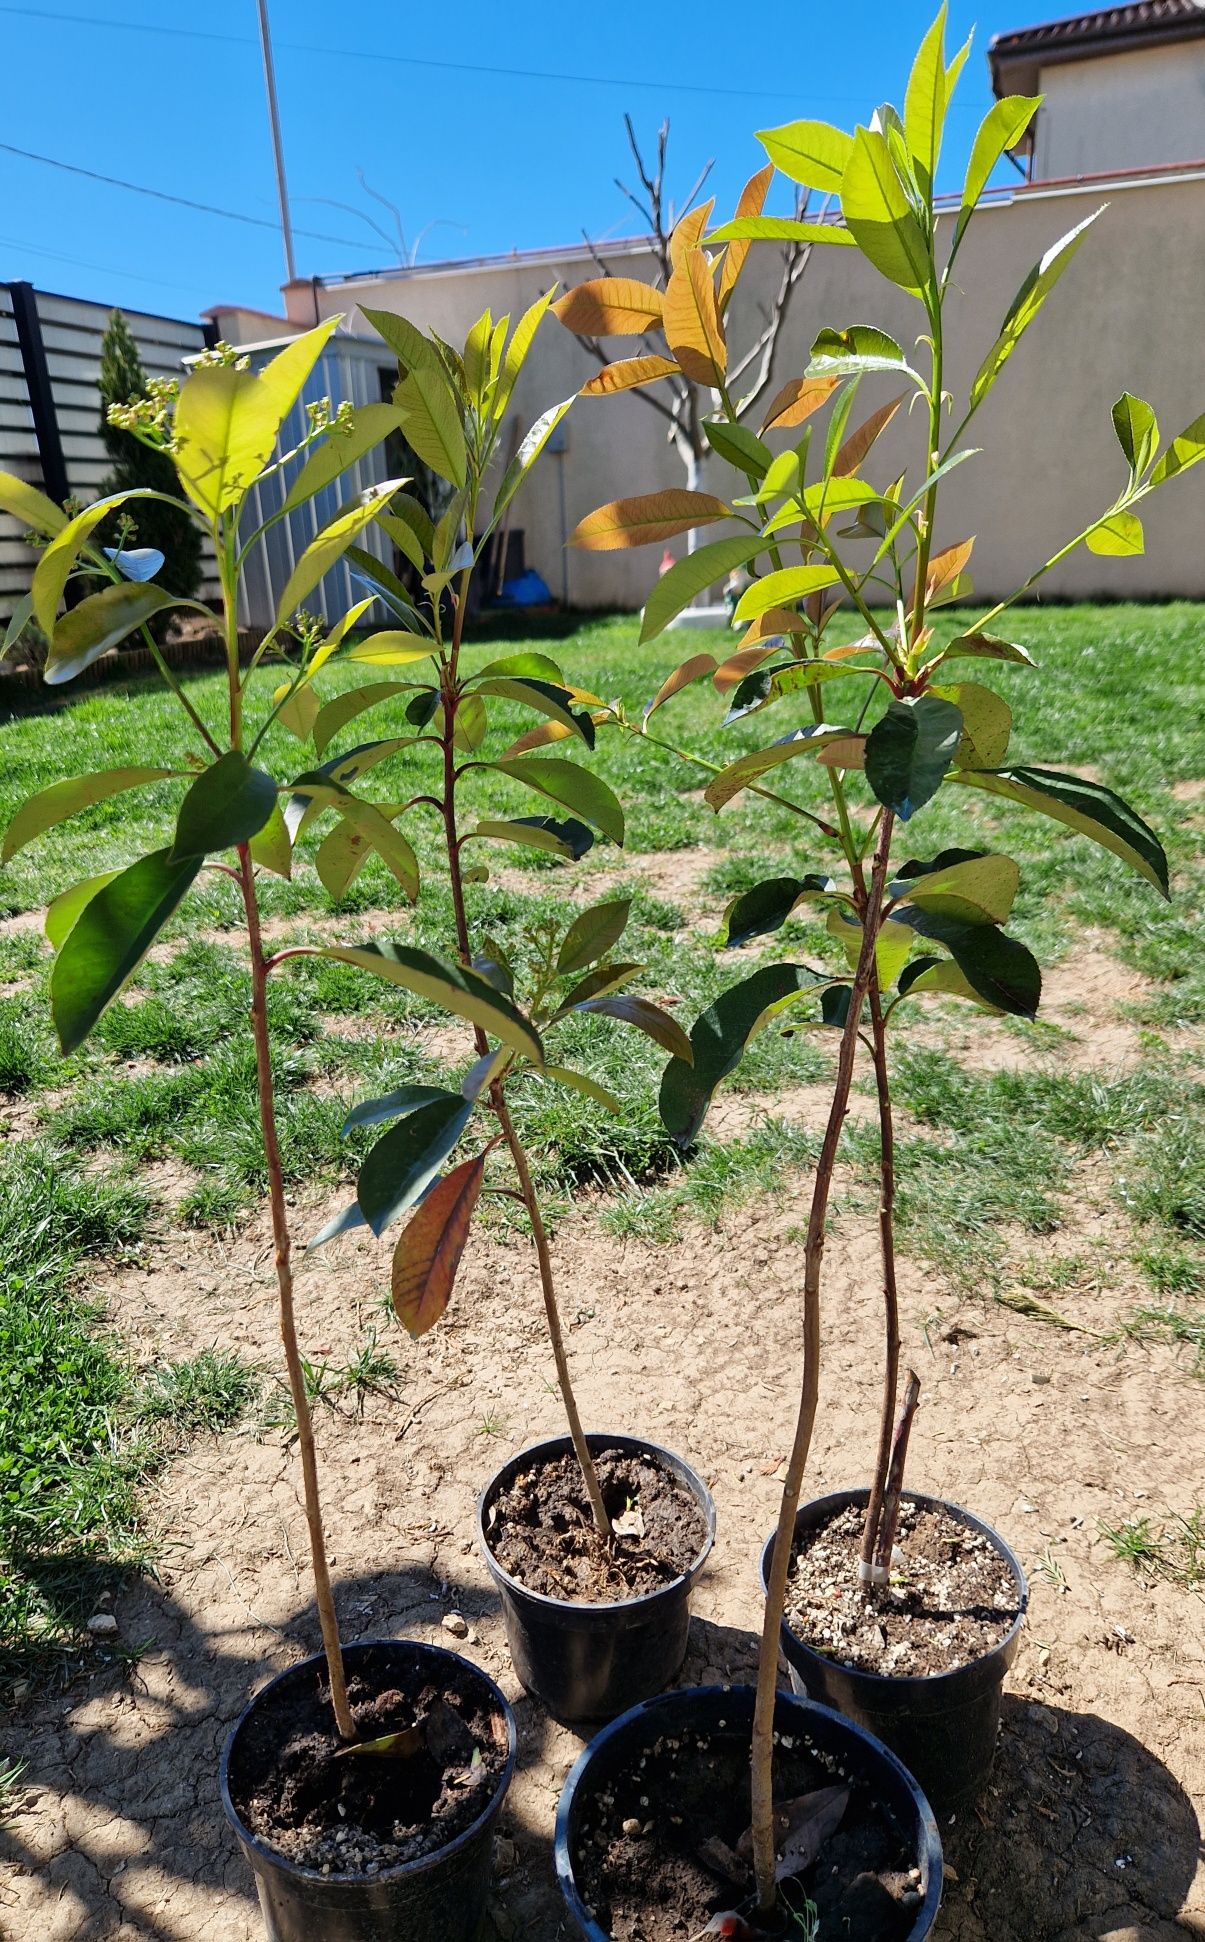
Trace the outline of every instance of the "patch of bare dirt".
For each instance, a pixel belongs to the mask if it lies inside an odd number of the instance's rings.
[[[973,1507],[1010,1538],[1032,1577],[1031,1623],[1009,1686],[996,1777],[980,1804],[943,1829],[951,1872],[937,1935],[943,1942],[1166,1942],[1205,1935],[1197,1814],[1205,1797],[1205,1605],[1168,1584],[1145,1585],[1098,1543],[1098,1526],[1199,1499],[1201,1391],[1169,1348],[1118,1347],[1101,1338],[1138,1296],[1121,1250],[1110,1274],[1096,1273],[1051,1299],[1088,1333],[1068,1332],[984,1302],[957,1302],[916,1262],[901,1264],[906,1353],[924,1380],[909,1481]],[[0,1930],[13,1942],[253,1942],[263,1933],[249,1878],[217,1806],[216,1765],[223,1738],[250,1691],[317,1644],[295,1458],[287,1433],[246,1431],[198,1441],[170,1470],[154,1504],[162,1545],[160,1576],[117,1591],[114,1606],[132,1669],[98,1646],[69,1690],[32,1697],[4,1735],[4,1752],[28,1760],[27,1790],[1,1843]],[[552,1879],[550,1841],[556,1798],[581,1743],[521,1695],[507,1657],[497,1601],[474,1541],[474,1496],[511,1448],[562,1429],[532,1257],[525,1244],[484,1229],[470,1246],[447,1323],[415,1345],[385,1323],[390,1243],[355,1235],[300,1263],[299,1318],[307,1354],[339,1364],[377,1327],[401,1369],[395,1393],[319,1407],[317,1430],[334,1578],[347,1637],[404,1634],[446,1644],[443,1616],[462,1613],[470,1629],[461,1649],[501,1681],[520,1718],[520,1765],[500,1838],[491,1942],[557,1942],[569,1932]],[[587,1425],[648,1433],[699,1466],[718,1500],[718,1544],[698,1589],[686,1681],[749,1677],[759,1616],[756,1555],[774,1517],[796,1399],[806,1178],[794,1176],[781,1196],[666,1248],[606,1236],[580,1218],[555,1236],[564,1314]],[[275,1369],[279,1360],[269,1233],[260,1217],[231,1243],[170,1229],[141,1266],[95,1276],[89,1290],[142,1353],[178,1357],[217,1342]],[[815,1493],[864,1480],[877,1433],[879,1281],[873,1217],[840,1209],[827,1250],[825,1375],[808,1488]],[[1056,1245],[1092,1249],[1072,1223],[1036,1250],[1035,1267],[1054,1262]],[[302,1238],[336,1203],[295,1207]]]

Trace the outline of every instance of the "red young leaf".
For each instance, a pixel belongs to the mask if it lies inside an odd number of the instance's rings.
[[[392,1273],[392,1301],[399,1320],[413,1337],[426,1333],[445,1313],[468,1235],[471,1218],[480,1193],[487,1155],[483,1154],[456,1167],[429,1192],[406,1225],[395,1249]]]

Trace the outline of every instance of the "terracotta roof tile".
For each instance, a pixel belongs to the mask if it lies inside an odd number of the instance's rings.
[[[1135,0],[1134,4],[1107,7],[994,36],[989,46],[993,61],[1016,56],[1039,56],[1048,53],[1066,57],[1079,49],[1100,48],[1102,44],[1123,43],[1132,37],[1176,39],[1205,32],[1205,5],[1202,0]]]

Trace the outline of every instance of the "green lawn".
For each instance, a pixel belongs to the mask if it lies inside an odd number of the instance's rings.
[[[1173,788],[1205,777],[1199,662],[1201,609],[1183,605],[1025,609],[1010,620],[1042,669],[991,668],[1015,713],[1014,758],[1084,770],[1123,793],[1164,835],[1176,890],[1170,907],[1108,855],[1045,821],[949,791],[911,825],[918,856],[967,839],[967,816],[1024,866],[1015,926],[1045,962],[1074,947],[1086,928],[1107,933],[1118,956],[1156,982],[1140,1016],[1148,1057],[1127,1074],[970,1072],[932,1042],[897,1049],[898,1100],[911,1119],[900,1162],[902,1242],[937,1265],[955,1289],[997,1292],[1017,1279],[1017,1235],[1039,1237],[1057,1223],[1075,1160],[1097,1154],[1133,1232],[1134,1275],[1148,1290],[1128,1326],[1173,1337],[1205,1368],[1205,1097],[1195,1061],[1205,997],[1199,918],[1205,881],[1205,806]],[[140,1383],[71,1292],[80,1261],[141,1246],[148,1208],[139,1165],[170,1155],[192,1179],[174,1218],[208,1229],[236,1225],[263,1189],[235,887],[223,875],[206,873],[126,996],[79,1055],[59,1059],[46,1016],[47,947],[31,925],[0,921],[0,1095],[34,1135],[0,1149],[0,1581],[0,1626],[14,1666],[32,1643],[58,1645],[86,1605],[88,1561],[138,1558],[137,1480],[163,1451],[157,1419],[224,1420],[246,1404],[245,1372],[213,1365]],[[563,1030],[556,1053],[620,1095],[619,1116],[539,1081],[525,1087],[521,1117],[556,1218],[584,1182],[596,1187],[603,1226],[664,1241],[808,1163],[812,1138],[782,1118],[678,1160],[658,1124],[655,1087],[665,1057],[642,1037],[576,1017]],[[350,1178],[358,1147],[339,1132],[349,1103],[368,1092],[440,1075],[417,1034],[397,1034],[399,1021],[437,1022],[431,1009],[342,965],[301,959],[273,981],[285,1170],[293,1183]],[[629,852],[714,849],[701,889],[714,902],[769,874],[827,866],[798,817],[747,795],[716,817],[699,797],[704,776],[649,740],[606,732],[590,758],[626,804]],[[0,726],[0,824],[27,795],[64,775],[131,762],[172,764],[190,748],[188,725],[170,697],[152,683],[109,687]],[[178,790],[163,785],[91,809],[20,855],[0,876],[0,919],[39,909],[62,887],[167,841]],[[586,622],[561,639],[480,641],[480,660],[532,646],[557,658],[571,680],[638,713],[673,664],[718,639],[678,633],[641,649],[630,617]],[[533,926],[558,918],[622,860],[602,842],[578,866],[481,843],[494,876],[472,890],[474,923],[522,961]],[[395,911],[397,935],[446,952],[450,907],[435,866],[412,913],[381,863],[371,859],[336,919],[307,857],[290,883],[266,879],[263,903],[282,940],[337,921],[350,943],[368,912]],[[647,965],[643,988],[676,998],[684,1022],[758,959],[758,948],[722,958],[677,902],[639,886],[622,952]],[[652,721],[654,734],[718,764],[795,726],[785,706],[728,730],[708,684],[684,692]],[[813,1036],[762,1034],[732,1085],[767,1095],[823,1077],[829,1056]],[[537,801],[505,778],[472,775],[463,789],[467,813],[531,814]],[[397,800],[421,791],[431,750],[418,748],[380,769],[364,792]],[[821,962],[833,948],[820,924],[794,921],[766,952]],[[483,755],[498,755],[532,718],[496,701]],[[438,864],[438,821],[420,808],[405,823],[424,866]],[[823,774],[799,762],[780,786],[817,810],[825,802]],[[394,703],[354,723],[343,745],[405,729]],[[876,1142],[856,1125],[845,1142],[856,1183],[872,1180]],[[277,728],[267,755],[278,775],[307,767],[307,753]],[[200,712],[218,718],[217,676],[188,680]],[[944,614],[942,628],[961,632],[970,616]]]

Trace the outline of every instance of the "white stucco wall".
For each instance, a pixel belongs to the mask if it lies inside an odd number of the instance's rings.
[[[1035,130],[1034,176],[1048,181],[1109,170],[1123,171],[1173,163],[1205,160],[1205,41],[1204,37],[1168,45],[1139,48],[1093,59],[1042,66],[1037,91],[1045,96]]]
[[[1093,185],[1091,192],[1027,190],[981,212],[964,246],[948,314],[948,379],[962,399],[1021,281],[1050,244],[1105,200],[1109,204],[978,416],[972,442],[985,450],[954,473],[946,490],[940,543],[978,536],[972,568],[977,593],[992,599],[1008,594],[1121,487],[1125,474],[1108,413],[1126,387],[1151,400],[1168,435],[1205,411],[1205,179],[1180,177],[1139,184]],[[319,290],[322,311],[352,313],[357,302],[396,310],[458,342],[484,306],[514,315],[554,280],[568,286],[592,273],[577,251],[561,260],[512,258],[478,267],[454,266]],[[664,421],[631,395],[578,402],[567,420],[566,495],[570,527],[600,502],[684,481],[682,468],[666,442]],[[1205,596],[1205,469],[1203,465],[1153,500],[1147,520],[1148,550],[1143,558],[1111,561],[1081,551],[1048,578],[1046,590],[1066,597]],[[776,384],[801,373],[819,327],[876,322],[910,346],[924,326],[920,307],[876,274],[853,250],[816,250],[780,346]],[[552,320],[543,327],[515,397],[524,428],[551,403],[573,393],[595,366],[570,335]],[[661,547],[624,554],[570,554],[569,589],[573,604],[640,606],[655,578]],[[543,460],[515,502],[515,523],[525,529],[528,559],[560,594],[562,553],[556,460]],[[885,481],[907,465],[916,479],[923,461],[919,417],[897,421],[876,452],[871,476]],[[767,298],[777,275],[777,251],[755,248],[729,333],[735,348],[749,341],[752,305]],[[892,395],[889,378],[864,381],[858,414]],[[737,476],[713,460],[713,488],[740,491]],[[651,270],[638,256],[616,265],[636,276]]]

